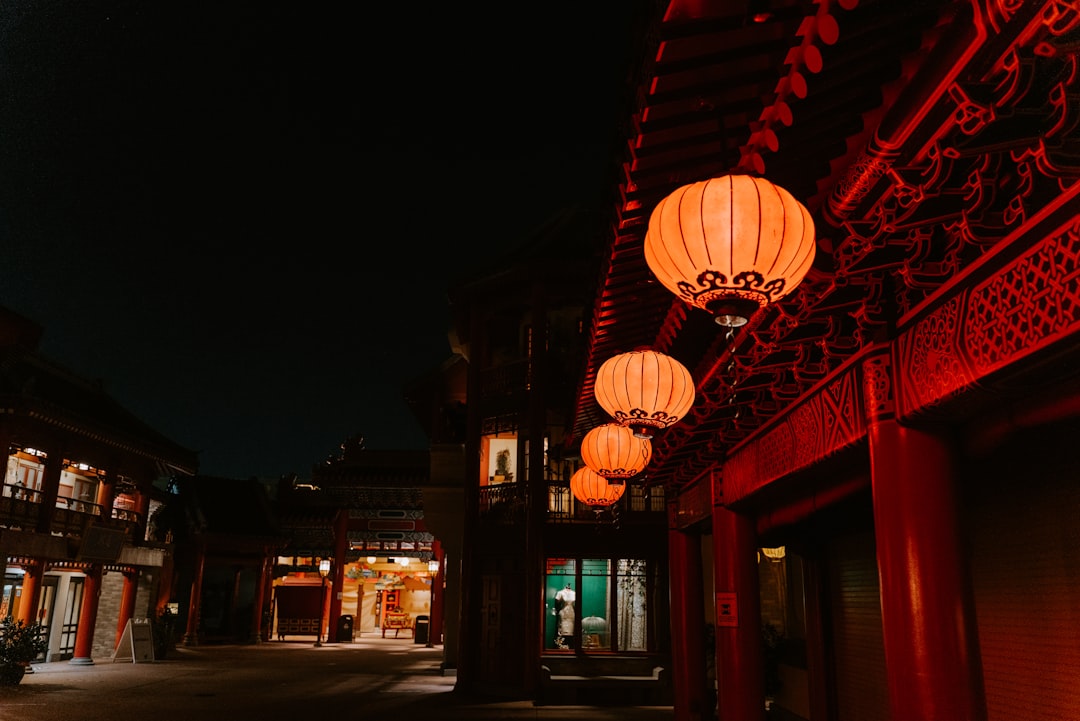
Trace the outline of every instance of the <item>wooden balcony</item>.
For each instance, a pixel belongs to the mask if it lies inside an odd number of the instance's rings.
[[[105,509],[97,503],[58,496],[49,531],[54,535],[80,537],[88,524],[92,521],[97,525],[119,529],[131,534],[139,524],[141,514],[127,509],[113,508],[108,515],[104,515]],[[26,531],[36,531],[44,510],[43,501],[44,495],[41,491],[4,483],[0,491],[0,527]]]

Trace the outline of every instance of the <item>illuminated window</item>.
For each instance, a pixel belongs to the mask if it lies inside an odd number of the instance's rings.
[[[544,629],[544,649],[551,651],[573,651],[580,644],[582,651],[647,651],[650,643],[649,573],[647,562],[641,559],[549,558],[546,565]]]

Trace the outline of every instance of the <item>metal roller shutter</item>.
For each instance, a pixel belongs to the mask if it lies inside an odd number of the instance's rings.
[[[1080,487],[1074,461],[1060,457],[1053,462],[1030,446],[1020,446],[1032,451],[1022,459],[988,462],[978,482],[972,483],[973,494],[968,522],[972,535],[972,574],[989,721],[1080,721],[1080,550]]]
[[[830,541],[828,553],[828,588],[832,622],[831,640],[835,655],[834,664],[837,721],[890,721],[887,679],[885,665],[878,575],[873,534],[866,533]]]

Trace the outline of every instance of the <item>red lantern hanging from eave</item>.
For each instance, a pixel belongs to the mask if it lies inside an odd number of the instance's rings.
[[[650,217],[644,243],[645,260],[660,283],[688,303],[713,314],[718,324],[733,327],[743,326],[758,309],[789,294],[799,285],[812,265],[815,254],[815,229],[809,211],[784,189],[764,179],[745,175],[727,175],[682,186],[658,203]]]
[[[596,473],[586,466],[582,466],[572,476],[570,480],[570,490],[579,502],[596,507],[609,507],[621,498],[625,490],[625,483],[612,483],[606,478]]]
[[[620,424],[630,427],[638,437],[647,438],[657,429],[666,428],[683,418],[693,405],[695,394],[693,379],[688,370],[672,357],[647,349],[627,352],[609,358],[598,369],[594,392],[598,403]]]
[[[598,474],[609,479],[629,479],[641,473],[651,459],[651,443],[649,439],[637,437],[629,427],[616,423],[607,423],[594,428],[583,436],[581,447],[581,456],[586,466]]]

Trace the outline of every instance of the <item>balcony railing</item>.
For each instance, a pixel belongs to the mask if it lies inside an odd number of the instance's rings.
[[[553,481],[548,483],[548,509],[547,518],[549,523],[577,523],[597,521],[597,509],[576,501],[570,490],[569,483],[562,481]],[[623,519],[631,521],[638,520],[653,520],[665,511],[665,500],[662,488],[645,489],[639,485],[629,484],[623,496],[614,504],[613,509]]]
[[[505,523],[515,523],[524,519],[524,504],[523,485],[518,483],[501,483],[480,487],[479,507],[480,517],[485,520],[495,521]]]
[[[0,527],[15,528],[31,530],[36,528],[43,512],[44,495],[42,491],[4,482],[0,488]],[[60,496],[56,501],[50,532],[61,535],[80,535],[89,519],[102,519],[104,510],[102,505],[94,502]],[[128,530],[138,526],[141,514],[133,510],[114,507],[104,523]]]

